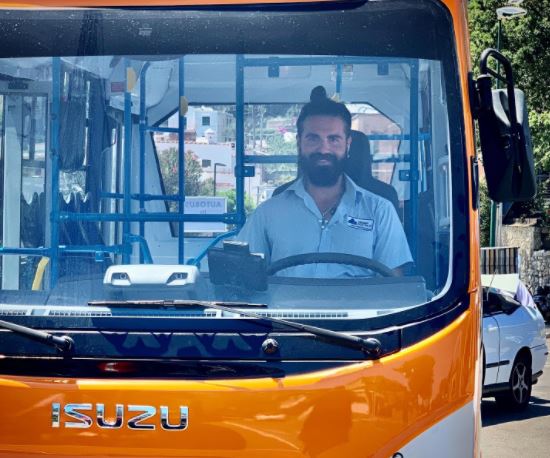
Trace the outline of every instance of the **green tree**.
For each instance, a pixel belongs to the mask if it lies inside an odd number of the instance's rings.
[[[485,247],[490,246],[490,200],[488,195],[487,186],[484,181],[480,183],[479,196],[479,220],[480,240],[481,246]]]
[[[537,166],[542,170],[546,172],[550,172],[550,110],[541,112],[539,112],[532,110],[529,114],[529,121],[531,130],[531,134],[534,140],[533,144],[534,150],[534,155],[537,160]]]
[[[529,94],[530,108],[538,112],[550,110],[550,93],[548,89],[548,70],[550,66],[550,0],[526,0],[520,5],[528,11],[527,16],[502,21],[500,51],[512,61],[517,84]],[[476,64],[476,72],[480,54],[484,49],[490,47],[496,48],[498,24],[496,13],[496,9],[507,4],[502,0],[470,0],[469,5],[470,41],[473,60]]]
[[[231,190],[222,191],[217,194],[227,198],[227,212],[232,213],[236,211],[236,193],[235,189],[229,189]],[[246,215],[249,215],[255,208],[254,202],[250,196],[245,194],[245,209]]]
[[[186,196],[204,196],[213,195],[213,179],[202,180],[202,175],[203,171],[200,163],[195,154],[192,150],[185,150],[185,185],[184,190]],[[167,194],[179,194],[178,157],[178,152],[176,148],[170,148],[160,154],[160,166],[166,195]]]
[[[195,154],[192,150],[185,150],[185,180],[184,191],[186,196],[204,196],[213,195],[213,179],[202,180],[202,168]],[[165,195],[175,195],[179,194],[179,183],[178,150],[174,147],[160,153],[159,161],[164,187]],[[168,201],[167,204],[168,211],[173,212],[178,211],[178,203],[174,201]],[[173,234],[177,229],[177,223],[171,223]]]
[[[550,0],[526,0],[520,5],[528,11],[527,16],[502,21],[501,26],[500,51],[512,62],[517,87],[523,89],[527,96],[536,164],[539,170],[550,172],[550,94],[548,82],[548,71],[550,67]],[[479,57],[483,49],[490,47],[496,48],[498,25],[496,9],[506,4],[505,0],[470,0],[469,5],[469,14],[472,61],[474,65],[474,72],[478,72]]]
[[[264,167],[264,182],[271,182],[278,185],[294,179],[297,173],[297,167],[295,163],[280,163],[278,164],[266,164]],[[273,155],[297,155],[297,145],[295,140],[289,142],[285,141],[283,133],[278,134],[280,135],[274,135],[268,138],[267,145],[267,153]]]
[[[286,155],[292,155],[297,153],[297,145],[295,139],[289,142],[285,141],[284,132],[278,132],[269,138],[267,142],[267,154]]]

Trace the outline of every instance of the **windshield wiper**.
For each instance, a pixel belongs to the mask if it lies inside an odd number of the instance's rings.
[[[72,351],[75,342],[68,336],[56,336],[50,333],[23,326],[10,322],[0,320],[0,328],[7,329],[15,333],[56,348],[59,351],[66,354]]]
[[[130,301],[92,301],[87,304],[93,306],[136,307],[157,307],[169,309],[177,308],[200,307],[205,309],[209,308],[273,323],[293,329],[309,333],[327,342],[343,346],[360,351],[371,357],[377,357],[381,355],[382,351],[382,345],[379,339],[373,337],[363,338],[315,326],[308,325],[282,319],[265,316],[246,310],[239,310],[232,307],[267,307],[267,304],[254,304],[243,302],[228,302],[206,301],[182,300],[144,300]]]

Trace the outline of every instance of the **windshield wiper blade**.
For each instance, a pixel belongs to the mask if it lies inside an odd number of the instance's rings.
[[[202,301],[200,300],[164,300],[161,299],[157,300],[96,300],[87,302],[89,306],[99,306],[122,307],[126,307],[130,306],[135,307],[141,307],[141,306],[149,308],[155,307],[164,308],[175,308],[180,307],[184,308],[193,306],[206,307],[212,305],[223,305],[227,307],[241,307],[264,308],[268,307],[267,304],[242,302],[237,301],[233,302]],[[234,311],[234,313],[239,313],[239,311]]]
[[[254,304],[243,302],[227,302],[191,300],[150,300],[152,301],[143,300],[133,301],[130,300],[126,301],[93,301],[88,303],[88,305],[99,306],[110,306],[127,307],[131,306],[146,307],[176,308],[181,307],[200,307],[205,309],[209,308],[273,323],[293,329],[309,333],[327,342],[358,350],[371,357],[377,357],[381,355],[382,351],[382,345],[379,339],[373,337],[363,338],[324,328],[299,323],[282,319],[266,316],[247,310],[240,310],[232,307],[267,307],[267,304]]]
[[[382,351],[382,346],[379,340],[371,337],[364,339],[360,337],[330,330],[325,328],[298,323],[292,321],[271,317],[261,315],[250,311],[238,310],[227,306],[223,303],[214,303],[208,302],[201,306],[218,309],[248,317],[264,320],[294,329],[312,334],[327,342],[340,345],[361,351],[369,356],[376,357],[380,355]]]
[[[0,328],[7,329],[15,333],[56,348],[59,351],[65,354],[70,353],[74,347],[74,341],[68,336],[56,336],[50,333],[38,330],[25,326],[20,325],[10,322],[0,320]]]

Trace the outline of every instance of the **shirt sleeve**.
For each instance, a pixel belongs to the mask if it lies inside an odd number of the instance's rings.
[[[532,308],[536,308],[534,301],[530,293],[525,285],[522,281],[519,281],[518,284],[516,293],[515,297],[518,302],[524,306],[528,306]]]
[[[394,269],[402,265],[413,261],[408,243],[400,220],[392,204],[388,201],[382,200],[376,211],[375,229],[376,233],[374,251],[374,259],[385,265],[391,269]]]
[[[265,222],[265,210],[263,205],[260,205],[247,219],[245,224],[237,236],[236,240],[249,243],[250,252],[255,253],[263,253],[267,262],[269,263],[270,255],[270,246],[267,235],[267,228]]]

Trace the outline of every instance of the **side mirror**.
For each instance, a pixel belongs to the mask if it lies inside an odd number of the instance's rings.
[[[499,297],[502,311],[506,314],[509,315],[516,311],[521,305],[519,302],[514,299],[513,298],[501,295]]]
[[[489,196],[493,201],[502,202],[524,201],[532,199],[536,193],[536,185],[532,147],[525,96],[522,91],[514,88],[514,84],[511,64],[504,56],[494,49],[487,49],[482,54],[480,62],[480,75],[477,80],[477,92],[479,99],[477,115],[482,154]],[[499,74],[488,67],[487,62],[490,56],[496,59],[503,67],[505,71],[505,77]],[[492,89],[493,77],[505,82],[506,89]]]
[[[522,305],[506,293],[498,293],[489,289],[485,288],[483,290],[483,295],[484,299],[483,304],[484,314],[491,314],[495,313],[502,312],[508,315],[512,314],[515,311]]]

